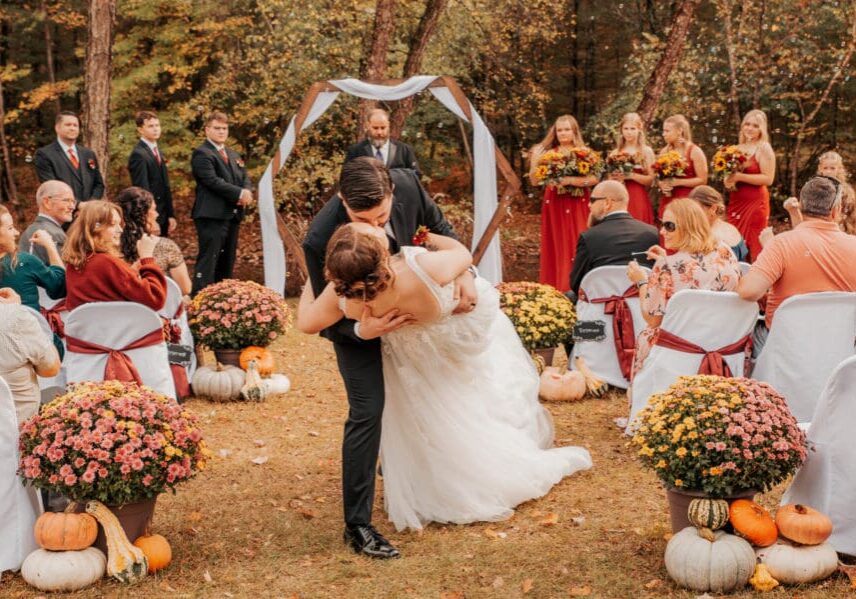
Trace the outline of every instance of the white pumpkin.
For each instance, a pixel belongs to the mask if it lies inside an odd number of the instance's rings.
[[[267,378],[263,380],[268,395],[287,393],[290,389],[291,385],[289,378],[284,374],[273,373]]]
[[[106,558],[103,552],[93,546],[82,550],[72,551],[50,551],[43,549],[37,549],[27,556],[21,567],[21,575],[27,583],[41,591],[73,591],[84,588],[96,582],[104,576],[106,568]]]
[[[670,576],[679,586],[702,592],[712,591],[718,593],[726,593],[745,585],[753,574],[756,561],[752,546],[742,538],[719,531],[714,532],[707,529],[700,529],[690,526],[675,534],[667,544],[665,555],[665,565]]]
[[[769,572],[778,581],[785,584],[802,584],[821,580],[830,576],[838,568],[838,557],[834,548],[828,542],[818,545],[800,546],[792,544],[781,538],[777,543],[768,547],[758,549],[756,553],[761,562],[766,565]]]
[[[549,366],[544,369],[540,377],[539,396],[543,399],[549,401],[573,401],[581,399],[586,394],[586,381],[584,376],[581,372],[568,370],[561,372],[555,367]]]
[[[204,366],[199,368],[195,371],[192,381],[193,390],[196,395],[222,402],[234,401],[239,397],[240,391],[245,382],[246,374],[242,369],[230,365],[224,366],[218,363],[215,368]]]

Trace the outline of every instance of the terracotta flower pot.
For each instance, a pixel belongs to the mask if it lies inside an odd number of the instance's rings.
[[[557,348],[553,347],[552,348],[536,349],[531,351],[533,354],[541,356],[545,363],[545,366],[550,366],[553,364],[554,354]]]
[[[696,498],[703,498],[711,496],[701,491],[679,490],[673,488],[665,490],[669,506],[672,532],[676,533],[691,525],[688,519],[688,511],[690,502]],[[754,489],[739,492],[731,496],[720,498],[730,502],[737,499],[746,499],[753,500],[758,491]]]
[[[116,516],[130,542],[133,543],[136,539],[144,534],[151,524],[156,503],[156,498],[126,504],[119,506],[107,506]],[[100,549],[107,555],[107,547],[106,538],[102,527],[99,523],[97,536],[94,546]],[[76,511],[81,512],[85,511],[85,502],[79,502]]]
[[[218,362],[224,365],[230,365],[240,367],[240,363],[239,358],[242,350],[238,349],[214,349],[213,351]]]

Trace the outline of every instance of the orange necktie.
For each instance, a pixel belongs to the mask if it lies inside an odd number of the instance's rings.
[[[79,169],[79,162],[77,157],[73,149],[74,148],[69,148],[68,151],[70,160],[72,164],[75,169]]]
[[[226,164],[229,164],[229,160],[226,152],[224,148],[219,150],[219,153],[223,159]]]

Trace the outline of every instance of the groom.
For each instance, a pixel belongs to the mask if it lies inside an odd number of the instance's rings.
[[[343,502],[345,522],[344,540],[357,552],[376,558],[398,558],[399,552],[371,524],[376,469],[381,435],[381,422],[384,405],[384,389],[380,337],[406,324],[411,316],[393,310],[377,318],[367,314],[359,322],[344,318],[320,334],[333,342],[339,369],[345,385],[349,403],[349,414],[345,426],[342,454],[343,466]],[[327,242],[338,227],[349,222],[364,222],[386,229],[390,242],[390,252],[397,252],[400,245],[409,245],[418,227],[424,225],[433,233],[456,238],[452,228],[410,169],[388,170],[378,159],[359,157],[345,163],[340,176],[339,193],[331,198],[313,219],[303,243],[308,272],[313,291],[316,298],[325,288],[324,263]],[[467,272],[458,279],[456,287],[461,299],[458,312],[472,311],[477,299],[472,273]]]

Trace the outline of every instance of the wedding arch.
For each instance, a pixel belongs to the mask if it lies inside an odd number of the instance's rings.
[[[258,207],[261,224],[265,286],[283,294],[286,274],[285,247],[294,254],[305,276],[306,269],[300,243],[291,232],[277,211],[274,200],[273,181],[293,150],[298,135],[314,123],[332,104],[341,92],[364,99],[388,101],[400,100],[428,89],[435,98],[455,115],[472,125],[474,223],[471,249],[482,276],[495,283],[502,280],[502,268],[499,238],[496,234],[504,213],[514,197],[520,194],[521,183],[505,156],[496,146],[492,135],[484,122],[455,80],[451,77],[422,75],[403,80],[394,80],[374,83],[353,79],[334,80],[317,82],[310,87],[298,111],[292,119],[259,183],[258,192]],[[497,168],[505,183],[500,199],[497,193]]]

